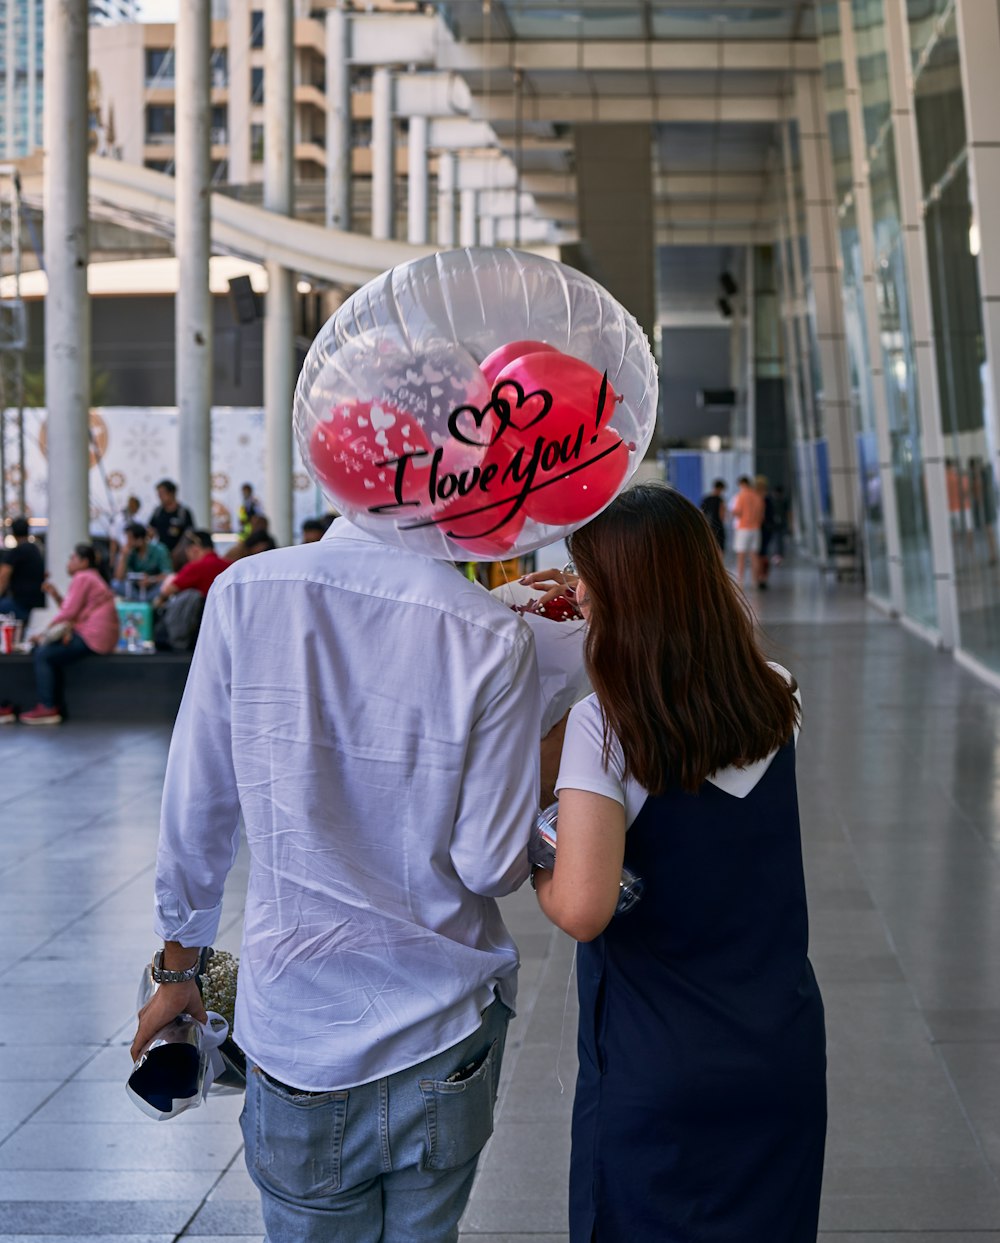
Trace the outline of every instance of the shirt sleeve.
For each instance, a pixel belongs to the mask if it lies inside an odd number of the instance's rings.
[[[239,847],[239,798],[231,750],[231,646],[225,593],[213,593],[206,605],[196,649],[172,736],[164,785],[155,886],[155,931],[162,937],[191,947],[211,945],[217,933],[221,914],[224,884]]]
[[[81,571],[73,576],[58,612],[49,624],[49,626],[65,622],[73,623],[83,611],[88,593],[88,583],[85,576],[85,572]]]
[[[603,722],[599,702],[594,694],[572,707],[567,724],[559,772],[555,788],[558,793],[561,789],[569,788],[601,794],[625,806],[626,802],[626,789],[624,777],[624,757],[617,739],[613,739],[607,767],[603,758]]]
[[[469,890],[483,896],[502,896],[518,888],[528,876],[527,848],[538,805],[540,782],[540,739],[541,695],[533,643],[525,626],[484,696],[485,702],[470,736],[461,795],[450,850],[453,867]]]
[[[174,578],[174,585],[177,591],[186,590],[195,587],[197,578],[196,570],[197,562],[190,562],[182,566],[176,574]]]

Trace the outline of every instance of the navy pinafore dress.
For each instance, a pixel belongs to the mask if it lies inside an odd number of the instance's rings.
[[[807,919],[796,790],[794,743],[778,752],[756,787],[741,800],[706,782],[696,795],[677,790],[648,799],[626,835],[625,863],[645,881],[645,895],[631,912],[614,918],[601,936],[578,947],[579,1071],[573,1118],[570,1199],[570,1243],[815,1243],[826,1132],[825,1036],[822,1000],[807,955]]]

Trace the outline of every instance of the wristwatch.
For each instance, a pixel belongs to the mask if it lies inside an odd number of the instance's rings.
[[[162,964],[164,951],[160,949],[154,953],[151,964],[151,976],[153,981],[158,984],[179,983],[189,982],[204,972],[207,963],[214,951],[209,947],[200,948],[198,960],[189,968],[179,971],[165,969]]]

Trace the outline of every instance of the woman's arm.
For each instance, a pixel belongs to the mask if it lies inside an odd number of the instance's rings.
[[[590,941],[600,934],[611,920],[619,899],[625,842],[625,809],[620,803],[604,795],[564,787],[560,792],[555,867],[551,873],[539,869],[534,873],[537,896],[542,910],[551,921],[578,941]]]

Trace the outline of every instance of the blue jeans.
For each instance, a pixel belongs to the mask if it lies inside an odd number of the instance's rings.
[[[75,632],[68,643],[60,641],[36,646],[34,650],[34,666],[36,689],[39,703],[49,707],[64,708],[64,684],[63,671],[66,666],[94,654],[81,637]]]
[[[358,1087],[321,1093],[301,1093],[277,1083],[257,1068],[248,1068],[246,1102],[241,1119],[248,1170],[260,1193],[268,1243],[430,1243],[454,1243],[458,1236],[458,1222],[468,1200],[480,1152],[492,1133],[494,1108],[510,1010],[497,999],[485,1010],[480,1028],[458,1044],[406,1070]]]
[[[0,614],[12,614],[21,621],[27,623],[32,610],[21,605],[11,596],[6,596],[0,599]]]

